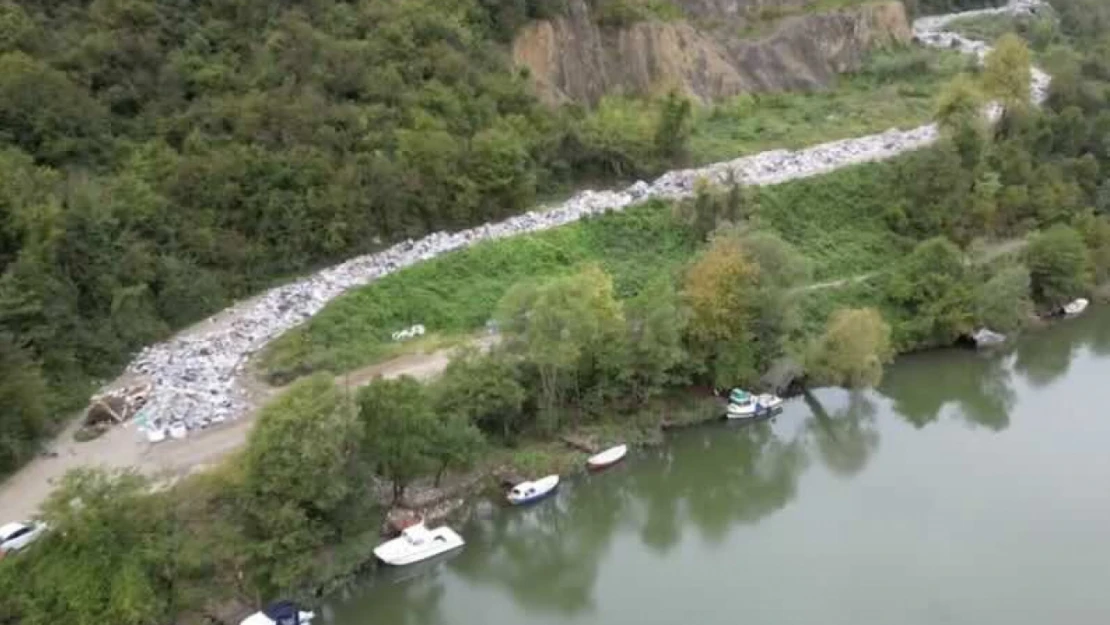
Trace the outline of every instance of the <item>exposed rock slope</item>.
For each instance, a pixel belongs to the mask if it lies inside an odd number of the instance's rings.
[[[751,14],[761,8],[755,3],[742,0],[685,0],[681,3],[689,19],[672,21],[642,21],[619,28],[599,26],[584,0],[571,0],[567,16],[533,23],[522,29],[513,43],[514,62],[528,69],[541,96],[551,103],[574,101],[593,103],[607,93],[648,94],[677,90],[702,101],[716,100],[744,92],[813,89],[828,85],[838,74],[858,67],[868,50],[910,41],[912,34],[901,1],[871,3],[836,10],[785,17],[774,23],[772,31],[763,33],[751,30]],[[770,2],[773,11],[794,11],[784,2]]]
[[[639,182],[622,191],[582,191],[560,205],[454,233],[433,233],[417,241],[405,241],[379,253],[358,257],[269,291],[226,310],[173,339],[144,349],[128,367],[129,378],[153,382],[147,411],[168,421],[183,422],[190,430],[245,413],[251,405],[242,378],[246,359],[275,337],[308,319],[345,291],[366,284],[382,276],[442,254],[480,242],[557,227],[591,215],[616,210],[651,197],[677,198],[692,195],[698,178],[722,183],[731,178],[748,185],[769,185],[826,173],[848,165],[884,159],[930,144],[938,135],[934,124],[908,130],[893,129],[880,134],[832,142],[798,150],[773,150],[699,168],[669,172],[651,183]],[[947,18],[931,18],[918,21],[914,32],[921,41],[981,55],[989,48],[985,44],[942,31]],[[1033,68],[1033,98],[1040,103],[1047,91],[1049,76]],[[974,12],[984,14],[1008,11],[1028,11],[1037,4],[1031,0],[1015,0],[1008,8]]]

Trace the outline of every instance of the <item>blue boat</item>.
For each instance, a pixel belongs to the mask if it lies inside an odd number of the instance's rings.
[[[515,505],[522,505],[534,502],[544,498],[555,492],[559,482],[559,475],[549,475],[539,480],[533,481],[526,481],[516,485],[511,490],[508,495],[509,502]]]

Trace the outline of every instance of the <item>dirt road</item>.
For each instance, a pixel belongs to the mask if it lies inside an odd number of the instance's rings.
[[[81,467],[101,467],[111,469],[133,469],[156,478],[175,478],[214,464],[244,444],[254,423],[258,407],[282,392],[283,388],[270,387],[255,382],[253,401],[255,408],[237,420],[195,433],[183,440],[167,440],[152,446],[137,430],[134,423],[127,423],[114,428],[96,440],[80,443],[74,441],[73,436],[80,423],[76,420],[52,442],[48,455],[41,455],[0,485],[0,522],[32,517],[67,471]],[[420,379],[428,379],[442,372],[456,348],[449,348],[422,354],[411,354],[356,370],[337,378],[337,382],[355,387],[367,384],[377,377],[392,378],[408,375]],[[488,348],[493,342],[492,337],[482,337],[473,343],[481,349]]]

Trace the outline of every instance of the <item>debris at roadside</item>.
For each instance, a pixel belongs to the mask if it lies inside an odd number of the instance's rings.
[[[479,243],[553,228],[655,198],[674,199],[692,196],[699,179],[718,184],[771,185],[823,174],[848,166],[885,159],[932,144],[939,135],[935,124],[906,130],[894,129],[874,135],[826,143],[798,150],[773,150],[703,167],[669,172],[652,182],[639,181],[620,191],[581,191],[562,204],[457,232],[437,232],[418,240],[406,240],[378,253],[360,256],[271,290],[219,313],[220,322],[143,349],[128,366],[127,373],[148,381],[142,393],[130,394],[127,389],[94,397],[87,416],[101,423],[135,420],[150,442],[187,436],[188,431],[202,429],[240,416],[252,407],[247,391],[241,382],[250,357],[269,342],[313,316],[339,295],[411,265]],[[972,15],[1034,12],[1042,3],[1029,0],[1016,0],[1006,7],[919,19],[914,23],[915,37],[926,45],[948,47],[983,58],[990,46],[944,30],[953,19]],[[1039,103],[1046,98],[1050,76],[1032,67],[1032,99]],[[389,337],[397,341],[424,334],[425,328],[418,324]],[[1000,110],[992,105],[986,113],[996,118]]]

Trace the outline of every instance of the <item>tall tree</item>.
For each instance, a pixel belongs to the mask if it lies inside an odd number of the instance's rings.
[[[433,450],[436,422],[435,413],[425,388],[414,378],[405,376],[394,380],[377,379],[359,391],[358,398],[359,418],[363,428],[361,448],[368,461],[376,465],[384,477],[392,481],[394,503],[403,498],[406,487],[414,478],[433,469],[435,465]]]
[[[686,360],[686,352],[682,344],[687,318],[669,276],[657,276],[637,295],[623,304],[627,335],[624,341],[626,353],[622,360],[621,375],[634,401],[642,403],[658,392],[673,380],[676,368]]]
[[[973,292],[968,267],[960,250],[945,238],[934,238],[919,244],[890,276],[887,290],[902,319],[897,328],[896,344],[902,348],[948,345],[973,326]]]
[[[724,231],[717,234],[687,270],[684,284],[683,297],[690,311],[689,334],[697,355],[708,362],[710,378],[716,386],[726,386],[753,379],[756,373],[757,359],[752,343],[755,312],[751,304],[759,286],[759,269],[744,253],[739,234],[733,231]]]
[[[673,165],[681,164],[687,157],[687,145],[691,130],[691,105],[690,100],[672,90],[663,101],[654,138],[655,148],[662,162]]]
[[[983,84],[987,95],[998,100],[1007,110],[1016,111],[1023,110],[1029,106],[1031,90],[1031,55],[1027,45],[1017,34],[1009,33],[999,38],[985,60],[983,72]]]
[[[518,372],[505,354],[499,351],[485,354],[472,349],[465,350],[451,359],[443,373],[433,384],[432,389],[438,414],[459,414],[485,432],[496,435],[507,441],[522,427],[524,415],[523,409],[526,393],[518,378]]]
[[[500,303],[498,315],[504,332],[506,348],[522,357],[539,371],[541,384],[540,395],[541,406],[546,418],[553,418],[556,411],[569,396],[575,399],[575,414],[581,417],[582,401],[591,382],[594,391],[604,393],[608,383],[614,379],[621,350],[623,319],[619,304],[614,297],[612,279],[597,266],[590,266],[572,275],[555,279],[541,285],[525,284],[513,288]]]
[[[429,455],[438,465],[436,469],[434,485],[438,487],[446,470],[451,466],[461,468],[469,466],[478,456],[485,442],[481,433],[465,416],[448,411],[439,413],[438,417],[431,430]]]
[[[1031,290],[1034,301],[1041,306],[1056,308],[1083,293],[1089,286],[1090,268],[1088,252],[1081,235],[1074,229],[1061,223],[1031,237],[1026,253],[1026,261],[1029,268],[1032,284]]]
[[[338,519],[344,505],[355,497],[353,467],[357,459],[358,430],[352,407],[328,374],[319,374],[296,382],[277,399],[263,408],[242,456],[243,519],[250,542],[251,569],[261,587],[273,591],[290,591],[310,576],[312,560],[306,557],[335,537],[340,529]]]
[[[973,79],[966,74],[960,74],[945,86],[938,97],[936,115],[937,123],[941,130],[953,143],[960,154],[965,167],[973,168],[977,166],[983,154],[987,132],[983,109],[985,103],[981,92]]]
[[[1030,296],[1031,279],[1029,270],[1019,264],[1002,269],[977,288],[975,308],[975,316],[978,322],[994,330],[1002,332],[1010,332],[1018,329],[1025,325],[1032,311]]]
[[[47,392],[38,365],[31,361],[26,351],[16,343],[11,335],[0,333],[0,410],[0,474],[12,470],[33,454],[38,445],[38,439],[45,431],[48,424],[46,400]]]
[[[807,372],[817,384],[829,384],[855,388],[876,386],[881,382],[884,365],[892,359],[891,330],[879,311],[872,308],[837,310],[829,320],[824,334],[813,345],[807,360]]]

